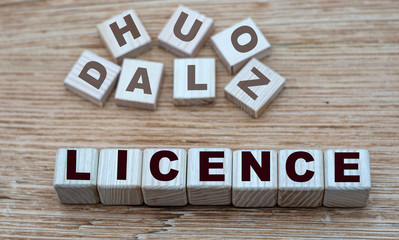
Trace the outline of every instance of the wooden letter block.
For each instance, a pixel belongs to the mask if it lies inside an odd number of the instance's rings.
[[[324,167],[325,173],[325,189],[323,205],[329,207],[362,207],[366,206],[371,188],[369,154],[367,150],[359,149],[348,149],[344,150],[329,150],[325,151]]]
[[[276,205],[277,199],[277,152],[273,150],[239,150],[233,152],[233,175],[232,198],[233,205],[237,207],[272,207]]]
[[[141,205],[143,201],[141,189],[142,155],[142,151],[139,149],[103,149],[100,151],[97,187],[102,205]]]
[[[186,179],[187,153],[185,149],[145,149],[143,159],[142,182],[142,191],[145,204],[152,206],[183,206],[187,204]]]
[[[201,47],[207,40],[213,32],[213,19],[199,13],[198,12],[183,6],[179,6],[164,27],[158,36],[159,45],[174,54],[181,57],[193,57],[197,55]]]
[[[82,54],[65,79],[64,83],[67,89],[99,106],[103,106],[110,95],[116,83],[120,68],[119,66],[103,58],[102,58],[91,52],[86,50]]]
[[[215,76],[216,75],[215,68],[215,59],[211,58],[190,58],[186,59],[175,59],[174,64],[174,101],[176,105],[195,105],[208,104],[213,102],[215,98],[215,83],[216,85]]]
[[[132,107],[150,110],[156,110],[159,92],[163,77],[163,63],[154,62],[130,59],[125,59],[122,66],[122,69],[117,88],[115,96],[116,105],[123,106]]]
[[[93,148],[60,148],[57,152],[53,186],[54,186],[57,195],[61,203],[70,204],[95,204],[99,202],[99,199],[96,185],[97,179],[98,157],[98,150]]]
[[[232,80],[224,89],[226,98],[228,99],[252,116],[252,117],[257,118],[261,115],[268,105],[273,101],[283,88],[285,83],[285,79],[275,72],[254,58],[248,62],[248,63]]]
[[[97,26],[99,33],[107,48],[110,53],[117,63],[120,64],[124,58],[131,58],[135,57],[144,52],[150,49],[151,43],[151,39],[147,32],[134,10],[128,10],[102,23]]]
[[[194,148],[189,149],[188,156],[187,185],[188,198],[191,205],[230,205],[232,198],[232,153],[230,149],[226,148]]]
[[[270,54],[270,44],[250,17],[238,23],[211,37],[214,48],[221,61],[225,66],[230,74],[236,73],[241,68],[252,58],[262,59]]]
[[[323,197],[324,188],[323,165],[323,154],[321,150],[281,150],[279,154],[278,169],[279,174],[278,177],[278,205],[282,207],[317,207],[321,205]]]

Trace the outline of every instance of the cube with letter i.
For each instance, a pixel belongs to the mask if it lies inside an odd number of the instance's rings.
[[[234,74],[238,71],[252,58],[262,59],[270,54],[270,44],[250,17],[218,33],[211,37],[214,48],[221,61],[225,66],[230,74]]]
[[[141,189],[142,155],[142,151],[139,149],[103,149],[100,151],[97,181],[97,187],[102,205],[141,205],[143,201]]]
[[[277,199],[277,152],[273,150],[238,150],[233,152],[233,169],[232,202],[235,207],[272,207],[276,205]]]
[[[362,207],[366,206],[369,197],[371,186],[369,151],[362,149],[331,149],[326,151],[325,152],[324,160],[325,178],[325,189],[323,205],[329,207]]]
[[[67,89],[99,106],[103,106],[110,95],[115,86],[120,70],[119,66],[91,52],[86,50],[82,54],[65,79],[64,83]]]
[[[149,35],[134,10],[128,10],[118,15],[113,17],[98,25],[97,27],[101,37],[105,44],[108,50],[114,59],[118,64],[122,63],[124,58],[131,58],[135,57],[144,52],[150,49],[151,43],[151,39]]]
[[[230,82],[225,88],[225,96],[236,105],[255,118],[258,118],[266,108],[277,96],[283,88],[285,83],[285,79],[275,72],[254,58],[248,62],[248,63]]]
[[[324,190],[323,158],[323,154],[321,150],[282,150],[279,152],[278,169],[278,205],[282,207],[316,207],[321,206],[323,198]]]
[[[231,149],[225,148],[194,148],[189,149],[188,156],[187,181],[187,190],[189,203],[192,205],[227,205],[231,204],[232,190],[232,154]]]
[[[187,153],[185,149],[167,149],[145,149],[143,157],[142,184],[142,191],[145,204],[151,206],[182,206],[187,204],[186,179]]]
[[[183,6],[179,6],[168,21],[158,36],[159,45],[174,54],[181,57],[193,57],[197,55],[201,47],[209,38],[213,31],[213,19],[201,14],[198,12]]]
[[[62,148],[57,151],[53,185],[59,200],[61,203],[70,204],[94,204],[99,202],[99,198],[96,185],[97,183],[98,155],[98,150],[93,148]]]
[[[163,77],[163,63],[140,60],[132,59],[125,59],[123,62],[122,69],[119,80],[115,95],[115,101],[117,105],[150,110],[156,110],[158,98]]]
[[[174,64],[174,79],[173,96],[175,105],[195,105],[208,104],[213,102],[215,98],[216,80],[215,59],[211,58],[187,58],[185,59],[175,59]]]

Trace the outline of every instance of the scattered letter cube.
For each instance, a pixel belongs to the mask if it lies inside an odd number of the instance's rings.
[[[96,185],[97,181],[98,157],[98,150],[93,148],[70,148],[72,149],[61,148],[57,152],[53,186],[54,186],[56,193],[61,203],[70,204],[94,204],[99,202],[99,198]]]
[[[119,65],[124,58],[130,58],[135,57],[149,49],[151,45],[151,39],[143,25],[140,20],[136,14],[133,10],[128,10],[98,25],[97,27],[101,37],[112,56]]]
[[[253,57],[247,64],[231,81],[224,89],[226,98],[228,99],[252,116],[252,117],[257,118],[261,115],[268,105],[273,101],[283,88],[285,83],[285,79]]]
[[[103,106],[110,95],[116,83],[120,70],[119,66],[86,50],[82,54],[65,79],[64,83],[67,89],[99,106]]]
[[[179,6],[168,21],[158,36],[159,45],[174,54],[181,57],[193,57],[197,55],[201,47],[207,40],[213,32],[213,19],[199,13],[198,12],[183,6]]]
[[[175,59],[174,64],[174,87],[173,91],[174,101],[176,105],[195,105],[208,104],[213,102],[215,98],[215,83],[216,85],[215,76],[215,59],[211,58],[189,58],[185,59]]]
[[[270,44],[250,17],[238,23],[211,37],[213,47],[230,74],[236,73],[241,68],[252,58],[261,59],[269,55],[270,49]]]
[[[323,205],[329,207],[364,207],[367,203],[371,187],[369,153],[367,150],[359,149],[348,149],[344,150],[329,150],[325,151],[324,160],[325,182],[325,189]]]
[[[100,152],[98,173],[97,182],[97,187],[102,205],[141,205],[143,201],[141,189],[142,155],[142,151],[139,149],[102,149]]]
[[[156,110],[158,98],[163,77],[163,63],[153,62],[141,60],[129,59],[125,59],[123,63],[121,72],[115,96],[116,105],[123,106],[132,107],[150,110]]]

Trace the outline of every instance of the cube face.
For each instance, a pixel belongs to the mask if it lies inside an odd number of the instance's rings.
[[[232,184],[232,154],[231,149],[225,148],[190,148],[188,154],[187,183],[187,190],[189,202],[192,205],[227,205],[231,204]]]
[[[159,45],[174,54],[181,57],[193,57],[197,55],[201,47],[211,35],[213,31],[213,19],[201,14],[198,12],[183,6],[179,6],[168,21],[158,36]]]
[[[234,175],[232,186],[232,202],[235,207],[272,207],[276,205],[277,199],[277,152],[273,150],[239,150],[233,152],[233,177]],[[250,164],[254,164],[254,160],[262,169],[259,170],[261,177],[258,174]],[[249,175],[249,177],[245,177]],[[268,174],[268,181],[267,179]]]
[[[325,150],[324,158],[325,188],[323,205],[329,207],[364,207],[367,203],[371,187],[370,172],[370,168],[369,151],[362,149],[331,149],[326,151]]]
[[[152,206],[183,206],[187,204],[186,179],[187,153],[185,149],[167,149],[145,149],[143,157],[142,184],[142,191],[145,204]]]
[[[98,192],[96,187],[98,163],[98,150],[93,148],[60,148],[57,152],[53,185],[60,202],[67,204],[94,204],[99,202]]]
[[[252,59],[247,64],[230,82],[224,89],[226,98],[255,118],[259,117],[270,103],[274,100],[284,87],[285,79],[275,72],[260,62],[256,59]]]
[[[64,83],[67,89],[85,99],[86,99],[99,106],[103,106],[110,95],[116,83],[120,70],[119,66],[89,51],[85,50],[73,67],[65,79]]]
[[[97,185],[101,203],[105,205],[140,205],[143,203],[143,199],[141,189],[142,156],[142,151],[139,149],[102,149],[100,153]]]
[[[128,57],[132,58],[137,56],[142,53],[150,49],[151,43],[151,39],[143,25],[134,10],[128,10],[118,15],[113,17],[98,25],[97,27],[100,35],[110,53],[118,64],[122,63],[123,59]]]
[[[281,150],[279,154],[278,169],[279,174],[278,179],[278,205],[282,207],[317,207],[322,204],[324,187],[323,160],[323,155],[321,150]]]
[[[186,59],[175,59],[174,64],[174,87],[173,91],[174,101],[176,105],[199,105],[212,103],[215,98],[216,80],[215,59],[211,58],[188,58]]]
[[[270,54],[270,44],[256,25],[250,17],[218,33],[211,37],[214,49],[229,72],[231,74],[235,73],[247,63],[252,58],[262,59]]]
[[[154,62],[130,59],[125,59],[122,66],[122,69],[115,95],[115,100],[117,105],[122,106],[132,107],[150,110],[156,110],[159,93],[163,77],[163,63]]]

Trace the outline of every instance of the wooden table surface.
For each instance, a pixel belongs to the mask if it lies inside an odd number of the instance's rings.
[[[157,46],[156,37],[179,3],[178,1],[107,1],[88,1],[2,0],[0,4],[0,238],[112,238],[116,237],[143,238],[290,238],[399,238],[399,162],[399,0],[310,1],[192,1],[184,4],[215,19],[215,33],[247,17],[253,18],[272,45],[272,55],[262,61],[287,79],[285,89],[259,119],[254,119],[224,98],[223,88],[232,78],[217,58],[217,97],[214,105],[191,107],[175,107],[172,99],[173,55]],[[254,209],[241,209],[230,206],[220,207],[201,207],[195,206],[158,208],[141,206],[61,205],[58,201],[52,186],[56,150],[62,147],[128,147],[135,148],[162,147],[226,147],[238,149],[331,148],[364,148],[370,150],[372,187],[368,207],[357,209],[335,209],[331,208],[303,209],[276,208]],[[96,29],[96,24],[130,8],[135,9],[153,40],[152,50],[140,56],[140,59],[160,61],[164,63],[166,72],[161,89],[158,110],[154,112],[116,106],[113,95],[102,109],[66,90],[62,82],[72,66],[84,49],[88,49],[99,55],[110,59]],[[200,52],[199,57],[216,57],[209,40]]]

